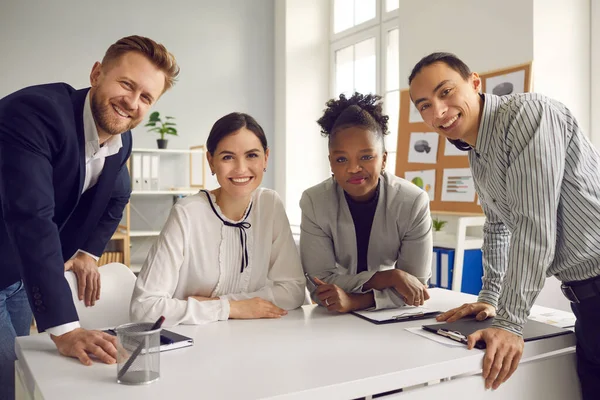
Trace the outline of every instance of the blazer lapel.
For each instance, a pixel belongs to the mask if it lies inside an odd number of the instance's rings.
[[[90,88],[78,90],[73,93],[72,97],[74,113],[75,118],[79,152],[79,181],[77,193],[77,200],[81,195],[85,178],[85,137],[83,119],[83,112],[85,103],[85,99]]]
[[[96,187],[97,185],[98,200],[104,201],[103,197],[110,197],[115,183],[116,177],[120,168],[122,157],[122,152],[126,150],[123,146],[118,153],[112,156],[105,158],[105,163],[101,174],[97,182]]]

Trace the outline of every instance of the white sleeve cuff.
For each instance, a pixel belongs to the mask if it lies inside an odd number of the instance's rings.
[[[228,320],[230,315],[230,304],[229,299],[228,299],[224,296],[220,296],[219,300],[221,304],[221,309],[220,314],[217,318],[221,321]]]
[[[393,290],[391,288],[387,288],[383,290],[373,290],[375,305],[375,310],[394,308],[404,306],[405,304],[401,297]]]
[[[60,336],[64,334],[72,331],[78,328],[80,328],[80,324],[79,321],[76,321],[72,322],[46,329],[45,331],[55,336]]]
[[[70,258],[74,258],[77,254],[77,253],[82,252],[80,253],[86,254],[93,258],[96,262],[98,261],[100,257],[94,255],[90,253],[80,249],[78,249],[78,251]]]

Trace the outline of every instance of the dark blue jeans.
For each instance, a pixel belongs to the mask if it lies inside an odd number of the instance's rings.
[[[581,385],[582,399],[587,400],[598,399],[600,395],[600,295],[587,299],[579,303],[571,303],[571,307],[577,319],[575,327],[575,331],[577,339],[577,346],[576,350],[577,358],[577,370]]]
[[[0,291],[0,400],[14,400],[15,396],[15,388],[14,361],[16,360],[15,347],[15,340],[16,336],[28,336],[32,320],[32,314],[24,287],[22,282],[18,282]]]

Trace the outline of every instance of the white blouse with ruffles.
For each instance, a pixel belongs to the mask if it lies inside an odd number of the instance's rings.
[[[305,281],[299,256],[282,202],[275,191],[259,188],[253,194],[245,220],[251,225],[245,229],[248,261],[241,273],[243,248],[240,238],[240,228],[225,225],[220,218],[234,224],[242,221],[233,221],[224,216],[216,203],[214,195],[210,194],[214,212],[205,191],[182,199],[175,204],[158,240],[150,250],[135,285],[130,310],[132,321],[154,321],[162,315],[166,318],[165,325],[196,324],[229,319],[230,300],[241,300],[260,297],[288,310],[299,307],[304,301]],[[188,296],[219,297],[219,300],[199,301]]]

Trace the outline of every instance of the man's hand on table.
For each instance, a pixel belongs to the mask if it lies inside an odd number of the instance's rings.
[[[107,333],[94,330],[86,330],[82,328],[78,328],[59,336],[50,335],[56,346],[60,354],[70,357],[78,358],[81,363],[88,366],[92,364],[91,354],[99,360],[107,364],[113,364],[116,362],[117,350],[117,338]]]

